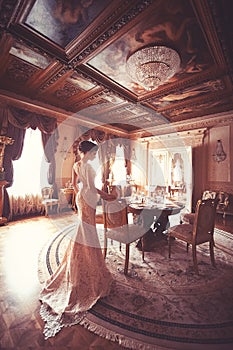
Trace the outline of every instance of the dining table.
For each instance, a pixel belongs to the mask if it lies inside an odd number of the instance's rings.
[[[128,200],[128,213],[132,213],[145,229],[144,244],[144,251],[150,251],[154,246],[158,240],[167,240],[167,231],[170,225],[169,216],[178,214],[184,207],[184,203],[176,203],[169,200],[165,201],[162,203],[158,203],[151,201],[148,203],[135,202],[132,200]],[[138,241],[137,248],[141,249],[141,241]]]

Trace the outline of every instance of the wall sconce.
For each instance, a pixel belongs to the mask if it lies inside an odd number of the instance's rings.
[[[222,141],[221,140],[217,140],[217,143],[215,153],[214,152],[213,157],[214,161],[219,162],[217,163],[221,162],[225,160],[227,156],[223,149]]]

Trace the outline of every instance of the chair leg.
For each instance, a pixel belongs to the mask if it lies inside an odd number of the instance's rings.
[[[224,211],[223,216],[223,224],[226,225],[226,213]]]
[[[144,250],[145,242],[144,237],[141,238],[141,243],[142,255],[142,259],[144,262]]]
[[[189,249],[189,243],[187,243],[186,248],[187,253]]]
[[[214,255],[214,241],[210,241],[209,244],[210,254],[212,266],[216,267]]]
[[[104,260],[106,258],[107,252],[107,238],[105,233],[104,235],[104,245],[103,254]]]
[[[168,239],[168,245],[169,259],[171,256],[171,237],[169,234]]]
[[[58,205],[56,203],[54,212],[57,213],[58,213]],[[54,206],[55,205],[52,205],[52,210]]]
[[[45,217],[48,217],[48,207],[49,206],[45,205]]]
[[[199,274],[199,272],[197,262],[196,249],[196,245],[193,244],[192,247],[192,251],[193,261],[194,269],[197,274]]]
[[[124,274],[127,275],[128,271],[129,257],[129,252],[130,244],[126,244],[126,250],[125,257],[125,261]]]

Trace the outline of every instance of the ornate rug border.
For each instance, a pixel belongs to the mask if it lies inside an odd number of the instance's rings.
[[[212,339],[208,338],[199,338],[183,337],[159,333],[153,333],[131,327],[116,321],[114,321],[97,312],[94,307],[88,312],[87,316],[79,324],[99,336],[118,343],[125,348],[147,350],[157,350],[161,347],[167,347],[169,342],[171,342],[170,346],[173,347],[176,343],[176,349],[181,348],[183,349],[184,345],[200,346],[202,344],[215,346],[220,344],[224,345],[233,344],[233,337],[225,339],[219,338]],[[141,317],[142,322],[149,322],[164,327],[169,327],[188,330],[190,329],[201,330],[207,329],[232,328],[233,333],[233,321],[213,324],[185,324],[174,322],[157,320],[143,317]],[[51,275],[53,271],[49,260],[52,246],[58,240],[55,251],[55,255],[56,263],[59,264],[59,250],[62,242],[71,229],[75,228],[76,224],[71,224],[64,229],[58,232],[54,238],[47,243],[46,260],[46,266],[49,274]],[[225,231],[216,229],[217,233],[224,236],[229,239],[233,240],[233,236]],[[131,318],[140,318],[140,316],[118,309],[116,312],[124,313]],[[97,303],[111,309],[112,307],[101,300]],[[125,334],[122,333],[124,329]]]

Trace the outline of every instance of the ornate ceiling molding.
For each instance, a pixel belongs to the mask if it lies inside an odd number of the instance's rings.
[[[216,125],[226,119],[222,114],[221,118],[215,117],[221,112],[233,111],[233,88],[232,81],[233,63],[229,56],[229,51],[232,47],[232,34],[228,31],[232,29],[231,16],[228,12],[228,0],[179,0],[173,3],[168,0],[104,0],[101,12],[96,6],[96,2],[92,2],[87,12],[89,17],[84,24],[76,23],[81,29],[76,31],[77,27],[70,25],[68,20],[61,29],[53,7],[54,1],[43,0],[48,6],[41,12],[42,1],[28,0],[0,0],[0,52],[0,87],[6,96],[17,96],[12,104],[22,103],[27,108],[33,109],[33,102],[36,109],[40,108],[50,116],[57,115],[59,123],[68,118],[72,118],[74,124],[90,122],[90,126],[111,124],[113,129],[118,126],[130,137],[160,133],[164,133]],[[180,71],[169,82],[152,92],[147,93],[127,76],[124,67],[128,55],[141,46],[146,46],[153,41],[168,41],[182,56]],[[67,46],[63,45],[62,37],[67,38]],[[226,24],[222,17],[226,14]],[[44,60],[41,55],[50,59]],[[31,22],[28,20],[32,12]]]
[[[148,142],[148,144],[151,150],[155,149],[159,149],[180,148],[185,148],[189,146],[194,147],[200,146],[203,145],[203,140],[207,129],[205,128],[200,128],[202,129],[198,129],[192,130],[179,132],[175,133],[171,133],[158,136],[144,138],[140,141],[144,142]]]
[[[44,84],[40,86],[39,91],[41,92],[48,89],[49,87],[55,83],[65,74],[71,69],[67,66],[60,67],[60,65],[58,66],[54,65],[53,70],[55,71],[49,71],[47,72],[50,77],[51,75],[51,78],[47,80]]]
[[[152,0],[143,0],[130,8],[130,10],[126,13],[119,19],[108,29],[95,40],[87,47],[74,58],[70,63],[75,66],[84,60],[88,56],[101,46],[107,41],[123,27],[127,24],[137,16],[149,6],[152,2]],[[82,41],[79,46],[76,46],[72,53],[73,54],[79,51],[81,45],[84,46]],[[97,32],[93,31],[91,36],[95,37]],[[114,17],[116,17],[117,12],[123,11],[119,8],[118,8]],[[102,26],[106,26],[105,22],[100,25]],[[89,43],[91,38],[88,38]],[[131,2],[127,1],[126,4]],[[109,17],[107,22],[109,22]],[[99,26],[98,31],[99,33]]]
[[[90,129],[97,129],[102,130],[108,132],[114,133],[120,137],[129,138],[129,133],[113,127],[104,123],[102,124],[77,114],[76,113],[68,112],[58,108],[51,108],[51,106],[37,101],[24,98],[24,99],[15,94],[11,94],[7,93],[7,95],[4,90],[0,90],[0,106],[7,108],[8,105],[27,110],[28,111],[34,112],[46,117],[56,118],[58,123],[59,124],[64,123],[68,123],[74,127],[81,126],[86,127]]]
[[[0,27],[5,28],[9,22],[15,9],[16,9],[18,1],[16,0],[3,0],[5,1],[1,1],[0,6]]]
[[[18,59],[14,58],[11,62],[7,69],[7,74],[10,80],[11,79],[12,79],[18,83],[26,83],[39,69],[36,67],[29,64]]]
[[[203,117],[198,117],[194,119],[172,123],[165,124],[150,128],[150,137],[178,132],[194,130],[195,129],[206,129],[217,126],[232,123],[233,121],[233,110],[230,111],[207,116]],[[129,136],[133,139],[140,139],[148,137],[148,130],[141,130],[143,131],[131,132]]]

